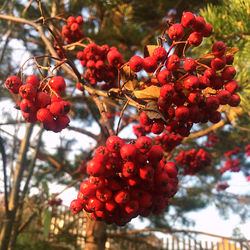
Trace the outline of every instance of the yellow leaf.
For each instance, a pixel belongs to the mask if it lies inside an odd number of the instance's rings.
[[[124,88],[130,91],[133,91],[138,86],[138,82],[136,73],[132,71],[128,65],[125,65],[120,71],[120,75],[122,83],[123,83],[122,88]]]
[[[161,47],[157,45],[148,45],[144,47],[144,58],[147,57],[152,56],[153,53],[156,48]]]
[[[157,99],[160,95],[160,87],[155,86],[151,86],[142,90],[140,90],[134,91],[134,96],[135,94],[136,98],[141,99],[150,99],[154,98]]]

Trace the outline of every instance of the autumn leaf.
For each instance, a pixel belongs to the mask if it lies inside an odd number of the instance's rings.
[[[157,99],[160,95],[160,87],[156,86],[151,86],[146,88],[142,90],[140,90],[134,91],[134,96],[135,94],[136,98],[141,99],[153,99],[151,98]]]

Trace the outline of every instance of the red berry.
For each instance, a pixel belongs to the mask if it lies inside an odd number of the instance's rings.
[[[82,16],[77,16],[75,19],[76,22],[81,25],[82,23],[83,25],[83,20]]]
[[[232,94],[231,98],[229,99],[228,104],[233,107],[235,107],[239,105],[241,101],[240,96],[236,94]]]
[[[179,106],[181,107],[177,107],[175,111],[175,116],[177,121],[182,122],[187,122],[189,118],[189,108],[188,108],[184,106]]]
[[[146,126],[151,124],[151,121],[145,112],[141,112],[140,117],[139,115],[139,120],[142,125]]]
[[[75,17],[71,16],[70,15],[67,19],[67,24],[69,25],[73,24],[76,20],[75,21]]]
[[[226,66],[228,67],[225,67],[222,73],[222,75],[221,75],[223,80],[227,80],[229,81],[233,79],[236,74],[236,72],[235,68],[231,66]]]
[[[155,121],[152,125],[151,130],[151,132],[155,134],[159,134],[163,132],[164,128],[164,123],[160,120]]]
[[[50,111],[49,110],[45,108],[42,108],[38,110],[37,113],[37,119],[42,122],[50,122],[54,120],[54,118]]]
[[[218,57],[220,57],[224,55],[226,49],[226,45],[222,42],[218,41],[219,42],[215,42],[212,47],[212,54]]]
[[[223,57],[215,57],[211,62],[211,66],[214,70],[218,71],[216,70],[220,70],[224,68],[226,64],[226,60],[225,56],[221,56]]]
[[[180,64],[180,59],[177,55],[173,54],[171,55],[167,58],[166,65],[165,65],[167,69],[171,71],[175,71],[179,68]]]
[[[92,160],[88,162],[87,167],[87,173],[90,175],[92,175],[96,177],[103,176],[105,172],[105,166],[100,162],[99,162],[94,159],[92,159]]]
[[[147,57],[145,58],[144,58],[143,62],[143,66],[144,70],[148,73],[152,73],[156,70],[157,66],[157,60],[153,57]]]
[[[193,75],[186,77],[184,80],[183,84],[185,88],[189,90],[190,89],[195,89],[199,87],[199,78]]]
[[[74,199],[76,200],[72,200],[70,205],[70,209],[72,213],[77,214],[82,211],[83,207],[83,203],[78,199]]]
[[[151,149],[152,145],[152,139],[150,137],[144,136],[139,137],[136,141],[136,144],[135,145],[138,150],[144,154],[148,152]]]
[[[166,60],[167,54],[166,50],[162,47],[157,47],[159,48],[154,49],[152,56],[153,57],[158,61],[156,62],[164,62]]]
[[[123,61],[122,59],[122,55],[116,50],[110,50],[107,55],[107,59],[110,65],[115,66],[119,66],[121,65]]]
[[[119,152],[121,148],[125,143],[122,139],[117,136],[111,136],[107,139],[106,144],[106,145],[109,151],[114,153],[118,153]]]
[[[32,100],[36,97],[37,91],[35,87],[33,85],[29,84],[24,84],[26,85],[22,85],[19,89],[19,95],[24,98]]]
[[[233,94],[238,90],[239,86],[238,82],[234,80],[230,81],[225,84],[225,89],[231,93],[232,94]]]
[[[139,56],[133,56],[129,61],[129,65],[132,71],[137,72],[141,71],[143,67],[143,59]]]
[[[213,111],[213,112],[209,114],[209,121],[213,123],[218,123],[221,119],[221,113],[217,111]]]
[[[200,16],[199,16],[195,18],[195,21],[192,26],[192,29],[197,32],[202,32],[205,28],[206,27],[206,23],[204,19],[205,18],[203,18]]]
[[[19,89],[22,85],[23,84],[19,77],[18,77],[14,75],[9,77],[6,80],[5,84],[6,86],[12,93],[17,94],[18,94],[19,90]]]
[[[175,24],[171,26],[168,31],[168,34],[170,38],[171,39],[175,41],[181,40],[183,38],[184,34],[184,29],[182,25],[180,24]]]
[[[194,17],[193,13],[189,12],[183,12],[182,16],[181,23],[184,27],[187,27],[193,25],[193,24],[195,21],[195,15]]]
[[[216,96],[219,100],[220,104],[223,105],[228,104],[228,102],[231,97],[231,95],[229,91],[225,90],[223,90],[219,91],[216,95]]]
[[[205,103],[207,108],[210,110],[215,110],[219,107],[220,103],[219,99],[215,96],[212,96],[208,97]]]
[[[123,160],[128,161],[133,161],[135,158],[137,152],[137,148],[132,144],[126,144],[122,146],[120,150],[120,154]]]
[[[213,26],[211,25],[212,24],[206,23],[205,27],[202,31],[201,34],[202,32],[202,36],[207,37],[208,37],[212,34],[213,28]]]
[[[20,108],[23,112],[28,113],[34,113],[36,111],[36,107],[34,103],[35,102],[30,101],[32,100],[26,99],[25,98],[21,100],[20,104]]]
[[[89,210],[94,211],[92,212],[96,211],[99,211],[104,209],[104,203],[97,199],[98,198],[93,197],[89,199],[88,202],[88,206]]]
[[[122,190],[118,191],[114,196],[114,199],[116,203],[120,204],[124,204],[128,202],[130,200],[130,196],[128,191],[124,190]]]
[[[44,92],[38,92],[36,96],[36,100],[35,102],[37,107],[41,108],[46,107],[49,103],[50,105],[50,102],[51,100],[49,95]]]
[[[174,87],[172,87],[174,86],[170,84],[167,84],[163,85],[160,89],[160,96],[161,96],[166,99],[171,98],[173,95],[175,91]]]
[[[55,92],[60,94],[60,93],[64,92],[65,88],[66,88],[66,84],[64,78],[60,76],[56,76],[52,78],[49,82],[49,83],[51,87]]]
[[[194,32],[190,34],[188,40],[188,41],[190,45],[195,47],[199,46],[202,42],[203,37],[202,37],[201,33],[195,32]]]
[[[191,72],[195,71],[196,69],[196,64],[195,60],[194,60],[190,58],[188,60],[187,58],[184,62],[184,65],[183,66],[186,71]]]
[[[34,86],[39,87],[40,83],[39,78],[35,75],[28,75],[26,79],[26,84],[30,84]]]
[[[171,72],[167,69],[165,69],[161,70],[157,75],[157,78],[160,83],[164,85],[165,84],[166,84],[171,81],[172,77],[172,76]]]

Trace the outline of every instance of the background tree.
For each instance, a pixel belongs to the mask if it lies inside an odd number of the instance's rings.
[[[11,41],[20,41],[31,56],[46,54],[57,56],[52,46],[53,38],[47,31],[47,24],[55,32],[61,28],[61,22],[70,15],[79,15],[83,12],[88,18],[84,22],[85,37],[89,37],[98,44],[107,44],[111,46],[117,46],[127,61],[135,52],[142,53],[144,45],[155,44],[156,39],[161,33],[168,21],[173,22],[177,21],[184,10],[198,10],[205,6],[198,1],[178,1],[177,3],[157,1],[145,1],[141,3],[134,1],[70,1],[67,5],[62,1],[49,1],[42,4],[43,14],[48,20],[45,26],[41,26],[43,22],[38,4],[31,1],[25,6],[17,2],[3,1],[0,15],[2,31],[1,64],[0,72],[1,76],[1,98],[10,97],[3,85],[5,79],[10,75],[15,74],[20,66],[12,60],[16,48],[12,46]],[[197,58],[203,54],[208,53],[214,40],[221,40],[229,47],[238,47],[239,51],[235,57],[235,65],[239,65],[237,78],[241,87],[240,91],[242,102],[241,109],[232,108],[224,110],[225,118],[218,126],[209,127],[205,125],[196,128],[193,134],[185,140],[181,147],[177,148],[175,155],[183,149],[199,148],[202,146],[199,140],[193,140],[202,136],[207,136],[213,131],[219,140],[228,142],[224,144],[218,143],[209,149],[213,159],[213,165],[198,176],[184,177],[177,196],[170,203],[175,209],[175,215],[170,218],[165,214],[150,217],[152,227],[163,227],[171,229],[171,222],[176,218],[181,219],[183,223],[187,223],[185,212],[197,210],[206,207],[210,202],[214,201],[220,204],[219,209],[227,209],[231,207],[244,217],[248,217],[246,207],[249,201],[245,199],[245,204],[239,203],[243,198],[224,192],[217,192],[215,188],[217,183],[224,180],[224,175],[220,175],[218,170],[223,159],[223,153],[233,149],[237,146],[242,148],[249,143],[249,131],[246,127],[250,120],[246,115],[249,111],[247,81],[249,70],[247,49],[249,45],[249,28],[247,15],[249,8],[248,3],[234,0],[227,3],[213,1],[219,5],[208,5],[201,13],[207,21],[213,25],[215,34],[204,43],[204,49],[195,51]],[[87,175],[83,172],[79,173],[80,164],[84,165],[92,156],[94,148],[76,154],[73,162],[68,152],[73,146],[73,140],[62,139],[62,145],[54,155],[46,151],[46,142],[41,143],[42,128],[34,141],[36,131],[32,125],[27,125],[25,137],[21,141],[14,132],[11,140],[7,140],[6,133],[2,135],[7,154],[7,162],[9,167],[7,173],[10,185],[5,177],[7,204],[5,213],[6,223],[1,225],[2,250],[9,244],[7,235],[11,236],[10,248],[14,249],[18,233],[17,229],[21,222],[23,203],[28,192],[28,188],[31,184],[36,187],[41,187],[43,178],[47,181],[56,180],[60,183],[71,185],[73,179],[81,180]],[[104,145],[107,135],[106,126],[113,127],[116,120],[107,118],[100,108],[99,100],[90,95],[83,95],[75,94],[75,75],[64,69],[58,73],[68,80],[66,97],[72,105],[71,119],[83,125],[77,128],[72,126],[68,128],[84,134],[96,141],[96,145]],[[89,221],[88,234],[91,242],[96,247],[93,235],[100,238],[100,247],[105,241],[105,232],[106,226],[102,223]],[[237,155],[240,159],[243,172],[248,177],[249,166],[245,161],[244,152]],[[118,103],[113,107],[104,101],[110,113],[114,113],[122,110],[123,105]],[[16,133],[23,125],[9,117],[2,123],[14,124]],[[95,134],[83,128],[94,124],[98,125],[101,133]],[[125,112],[128,116],[136,110],[129,108]],[[45,57],[40,65],[47,65],[49,60]],[[74,54],[68,58],[76,63]],[[190,181],[195,185],[187,186]],[[127,126],[126,121],[120,126]],[[24,182],[24,189],[19,188]],[[199,194],[204,194],[201,201]],[[4,159],[4,149],[1,157]],[[227,207],[228,201],[232,205]],[[22,190],[21,196],[18,190]],[[12,99],[16,101],[13,94]]]

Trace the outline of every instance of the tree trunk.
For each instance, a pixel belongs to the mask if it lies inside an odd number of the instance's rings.
[[[0,250],[7,250],[11,240],[11,236],[14,224],[15,224],[17,207],[18,206],[19,196],[20,187],[23,175],[24,168],[25,166],[26,156],[28,149],[29,143],[33,128],[34,124],[27,124],[25,135],[21,143],[15,170],[14,175],[13,183],[11,191],[10,190],[8,209],[9,211],[5,214],[3,224],[1,229],[0,238]]]
[[[105,249],[106,237],[106,226],[105,222],[101,222],[92,220],[89,218],[87,218],[86,230],[85,247],[84,249],[87,250],[103,250]]]

